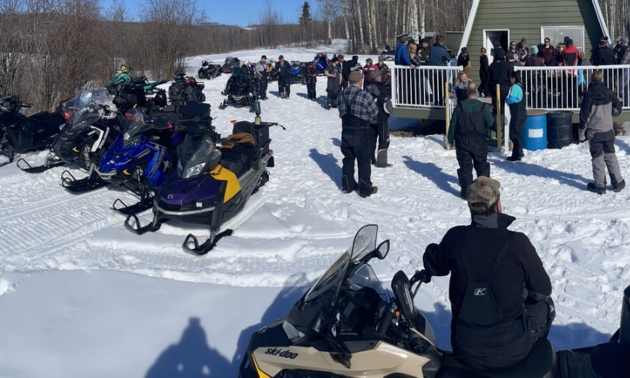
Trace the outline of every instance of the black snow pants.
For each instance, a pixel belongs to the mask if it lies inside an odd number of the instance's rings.
[[[474,167],[477,177],[482,176],[490,177],[490,165],[487,161],[487,147],[484,136],[456,136],[455,140],[456,144],[456,157],[460,167],[457,172],[461,190],[460,194],[461,198],[466,198],[466,194],[468,187],[472,184],[473,178],[472,172]]]
[[[369,128],[363,128],[359,129],[344,129],[342,132],[341,151],[344,157],[342,161],[342,186],[344,191],[349,192],[359,189],[360,194],[368,195],[372,193],[371,170],[371,160],[373,157],[373,145],[371,142],[373,129]],[[358,170],[358,184],[354,177],[354,165],[356,159]]]
[[[279,94],[281,97],[284,92],[287,98],[290,96],[290,75],[286,75],[284,76],[279,76],[278,81],[278,88]]]

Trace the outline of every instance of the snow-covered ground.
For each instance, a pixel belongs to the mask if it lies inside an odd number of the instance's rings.
[[[283,315],[304,290],[348,247],[355,232],[364,224],[375,223],[380,227],[380,240],[391,239],[390,255],[373,266],[385,285],[400,268],[409,274],[420,267],[425,246],[438,241],[450,227],[469,222],[469,211],[458,195],[455,152],[444,150],[442,136],[392,139],[389,154],[393,168],[373,170],[372,179],[380,192],[367,199],[340,191],[340,122],[337,112],[325,110],[325,78],[317,82],[318,102],[307,101],[305,86],[293,85],[290,101],[277,98],[277,83],[271,83],[269,100],[262,102],[263,120],[279,122],[287,129],[270,129],[276,166],[270,169],[271,180],[252,197],[241,215],[225,226],[236,229],[232,237],[223,239],[207,256],[195,257],[181,251],[182,239],[191,231],[204,238],[208,230],[177,223],[165,224],[158,233],[136,236],[123,229],[124,218],[109,208],[116,197],[131,202],[135,196],[115,188],[104,188],[87,194],[72,195],[59,186],[62,167],[37,175],[24,174],[13,163],[0,169],[0,377],[153,377],[192,376],[234,377],[251,332]],[[556,348],[577,347],[605,341],[618,326],[622,291],[630,281],[630,216],[628,212],[630,190],[598,196],[584,190],[592,175],[587,144],[528,153],[521,163],[507,163],[503,154],[491,153],[492,175],[502,183],[503,211],[518,218],[511,228],[528,234],[552,279],[558,314],[550,337]],[[436,330],[440,347],[449,348],[448,278],[438,278],[423,286],[415,300]],[[230,134],[232,119],[253,119],[247,108],[218,110],[228,74],[204,83],[207,102],[213,105],[214,124],[222,135]],[[341,52],[343,47],[335,48],[260,50],[191,58],[187,73],[194,74],[204,59],[222,62],[227,55],[258,61],[262,53],[274,58],[283,53],[287,60],[310,60],[318,51]],[[630,138],[620,138],[615,142],[622,172],[630,175]],[[44,152],[27,157],[32,162],[43,161]],[[145,224],[152,217],[148,211],[140,217]]]

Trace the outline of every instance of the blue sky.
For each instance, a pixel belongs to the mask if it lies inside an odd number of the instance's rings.
[[[231,25],[245,26],[259,23],[261,14],[266,6],[266,0],[196,0],[197,8],[205,10],[207,17],[207,21]],[[280,14],[284,22],[297,23],[301,9],[304,0],[270,0],[274,11]],[[127,0],[125,3],[126,8],[136,15],[141,6],[146,1],[142,0]],[[104,10],[112,3],[112,0],[99,0]],[[311,14],[316,6],[317,0],[308,0],[311,7]]]

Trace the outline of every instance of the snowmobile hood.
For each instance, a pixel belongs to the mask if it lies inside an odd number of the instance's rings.
[[[214,180],[210,174],[204,174],[188,179],[182,179],[172,174],[170,178],[176,177],[175,181],[169,180],[159,191],[160,202],[173,206],[182,206],[202,202],[204,206],[214,204],[215,198],[219,192],[222,181]]]

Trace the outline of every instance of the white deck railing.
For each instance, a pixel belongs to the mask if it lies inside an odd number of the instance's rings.
[[[455,82],[456,78],[457,72],[462,70],[462,66],[423,66],[415,68],[396,65],[391,68],[392,102],[394,107],[419,108],[445,108],[445,100],[446,82],[450,85]]]
[[[588,86],[592,72],[596,70],[603,71],[604,83],[621,99],[624,110],[630,110],[630,65],[614,65],[610,66],[588,66],[566,67],[555,66],[541,67],[514,67],[521,75],[521,79],[525,89],[528,109],[565,110],[579,111],[581,99],[580,95]],[[461,70],[461,66],[440,67],[436,66],[422,66],[414,69],[408,66],[396,66],[391,67],[392,101],[394,107],[411,108],[444,108],[449,105],[449,101],[445,101],[445,87],[447,82],[450,88],[455,83],[457,72]]]
[[[515,67],[515,70],[521,73],[521,79],[525,89],[528,108],[555,110],[568,110],[579,111],[581,99],[580,93],[587,89],[592,73],[597,70],[602,70],[605,85],[613,91],[622,101],[623,110],[630,110],[630,65],[609,65],[607,66],[596,66],[558,67],[551,66],[541,67]]]

